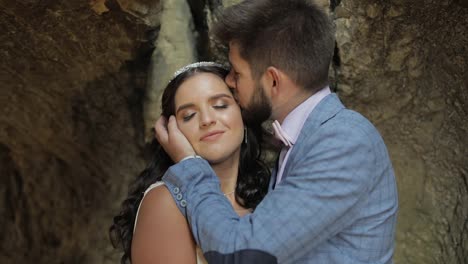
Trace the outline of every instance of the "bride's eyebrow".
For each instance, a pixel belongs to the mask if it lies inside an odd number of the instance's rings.
[[[210,97],[209,100],[211,101],[216,100],[222,98],[228,98],[234,100],[234,98],[232,97],[234,96],[222,93],[221,94],[217,94]],[[193,103],[186,103],[188,104],[184,104],[178,107],[176,111],[176,114],[181,111],[188,108],[195,107],[195,104]]]
[[[222,94],[218,94],[210,97],[210,100],[214,100],[222,98],[225,98],[234,99],[232,95],[224,94],[224,93]]]
[[[194,107],[196,105],[193,103],[186,103],[188,104],[184,104],[178,107],[176,111],[176,114],[181,111],[188,108]]]

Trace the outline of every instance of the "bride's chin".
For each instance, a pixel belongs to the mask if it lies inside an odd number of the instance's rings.
[[[223,159],[220,158],[206,157],[203,159],[207,160],[208,163],[213,166],[214,165],[216,165],[222,163]]]
[[[212,151],[208,151],[202,152],[204,151],[197,152],[201,157],[208,161],[209,164],[213,166],[218,165],[222,163],[229,162],[225,164],[230,164],[236,161],[234,160],[239,159],[240,151],[240,147],[239,149],[232,151],[229,150],[231,149],[222,149],[224,150],[219,149]]]
[[[222,156],[216,155],[217,156],[211,155],[207,155],[209,156],[201,156],[206,160],[207,160],[209,164],[213,166],[213,165],[217,165],[221,163],[222,163],[228,159],[230,158],[223,155]]]

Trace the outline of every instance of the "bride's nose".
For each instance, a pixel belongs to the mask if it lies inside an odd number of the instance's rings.
[[[214,115],[209,111],[205,111],[201,113],[200,114],[200,123],[201,127],[206,127],[211,125],[216,124],[216,119]]]

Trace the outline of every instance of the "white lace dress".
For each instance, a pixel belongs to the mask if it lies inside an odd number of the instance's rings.
[[[135,220],[134,231],[135,231],[136,226],[138,218],[140,207],[142,202],[144,198],[151,190],[160,186],[164,185],[164,182],[160,181],[161,182],[157,182],[149,186],[145,192],[143,197],[138,208]],[[197,257],[197,264],[208,264],[208,263],[205,259],[200,248],[197,245],[197,253],[196,251]]]

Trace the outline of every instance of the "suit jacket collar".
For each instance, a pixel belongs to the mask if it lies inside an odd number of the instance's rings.
[[[345,108],[339,99],[335,92],[325,97],[316,107],[309,115],[302,129],[298,138],[298,142],[302,139],[315,131],[319,126],[335,116],[339,111]]]
[[[291,160],[293,160],[298,153],[303,153],[304,148],[308,149],[312,146],[306,146],[306,144],[303,144],[304,140],[312,134],[323,124],[332,118],[340,111],[345,108],[339,99],[335,92],[324,97],[321,101],[309,115],[297,139],[297,141],[290,153],[288,160],[286,161],[285,168],[283,174],[283,179],[287,178],[290,168]]]

